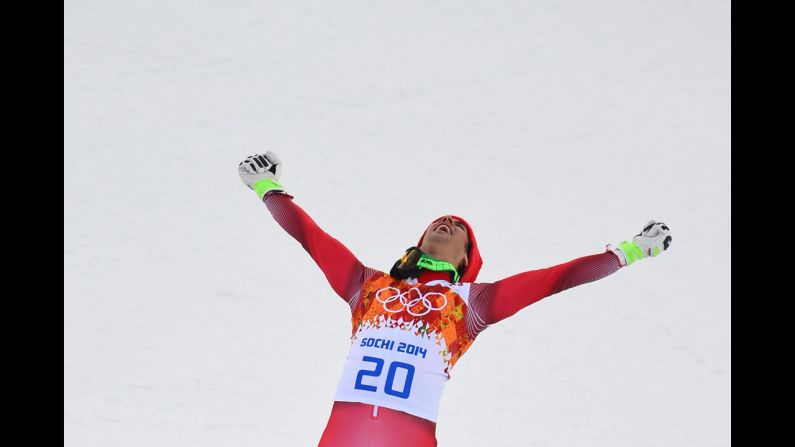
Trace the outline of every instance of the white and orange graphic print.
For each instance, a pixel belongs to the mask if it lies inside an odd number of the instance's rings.
[[[433,281],[429,284],[419,283],[413,284],[384,274],[372,278],[364,284],[353,309],[351,349],[334,400],[371,403],[403,411],[434,421],[445,382],[449,379],[450,369],[474,341],[467,331],[466,318],[468,310],[465,300],[470,284],[453,285],[445,281]]]
[[[444,372],[449,374],[449,370],[474,341],[468,333],[465,321],[467,306],[463,299],[451,288],[445,285],[410,284],[387,275],[383,275],[364,284],[359,300],[352,316],[353,330],[353,337],[365,327],[395,327],[413,332],[417,336],[432,338],[442,350],[448,368]]]

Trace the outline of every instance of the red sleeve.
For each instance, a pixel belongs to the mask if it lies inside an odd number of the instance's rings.
[[[352,297],[358,293],[364,281],[378,270],[366,267],[340,242],[321,229],[304,210],[292,201],[293,196],[279,192],[266,193],[263,200],[276,221],[284,230],[299,242],[317,264],[323,272],[334,291],[342,298],[350,303]]]
[[[525,307],[546,297],[576,286],[601,279],[617,271],[621,266],[617,256],[608,250],[604,253],[583,257],[552,267],[520,273],[493,283],[473,283],[470,289],[469,304],[483,324],[478,325],[476,333],[485,329],[485,325],[492,324],[509,317]]]

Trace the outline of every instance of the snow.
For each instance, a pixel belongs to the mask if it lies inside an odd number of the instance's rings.
[[[440,446],[728,446],[731,442],[731,13],[728,1],[362,1],[65,0],[64,9],[64,446],[316,446],[329,415],[333,394],[349,345],[349,312],[307,254],[277,224],[237,176],[237,163],[250,154],[273,149],[284,162],[282,181],[301,207],[368,265],[387,270],[434,218],[447,213],[463,216],[473,225],[485,262],[478,281],[486,282],[605,250],[603,246],[630,238],[652,217],[670,224],[674,239],[671,250],[599,281],[550,297],[487,329],[453,370],[441,404],[437,435]]]

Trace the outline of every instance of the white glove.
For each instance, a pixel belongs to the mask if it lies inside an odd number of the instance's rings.
[[[646,224],[641,232],[633,238],[633,242],[624,241],[617,247],[608,244],[608,249],[617,255],[621,261],[621,265],[629,265],[639,259],[650,257],[654,257],[667,250],[672,242],[672,238],[670,230],[666,224],[652,220]]]
[[[259,198],[262,199],[266,192],[277,190],[284,191],[283,187],[278,181],[281,171],[281,161],[273,152],[269,151],[263,155],[257,154],[247,157],[244,161],[239,164],[238,172],[243,182],[251,189],[257,192]]]

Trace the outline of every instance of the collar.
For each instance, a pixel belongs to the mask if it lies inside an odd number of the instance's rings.
[[[431,281],[438,280],[443,280],[447,282],[451,282],[451,276],[450,272],[446,271],[432,271],[423,269],[417,279],[421,283],[427,283]]]

